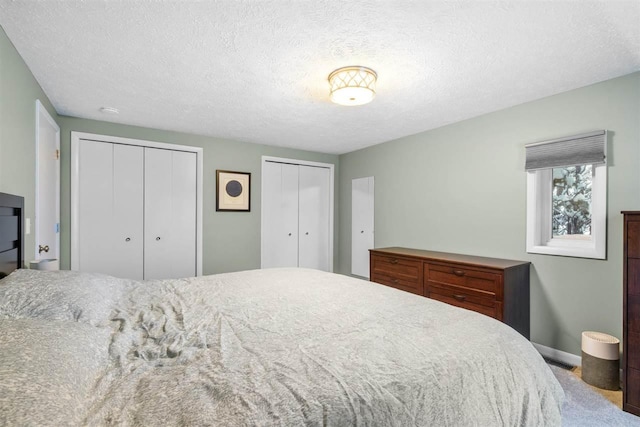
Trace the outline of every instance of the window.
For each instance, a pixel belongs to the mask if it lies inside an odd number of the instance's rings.
[[[590,236],[592,216],[591,212],[592,188],[592,178],[593,165],[578,165],[574,166],[552,169],[552,238],[577,238]]]
[[[533,253],[602,259],[606,257],[606,131],[599,131],[586,134],[526,145],[527,195],[527,252]]]

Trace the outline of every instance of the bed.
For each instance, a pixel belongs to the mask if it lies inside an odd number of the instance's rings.
[[[359,426],[560,425],[563,391],[544,361],[527,340],[508,326],[485,316],[384,286],[340,275],[305,269],[267,269],[163,281],[135,281],[88,273],[17,270],[0,281],[0,425],[147,425],[292,426],[304,425]]]

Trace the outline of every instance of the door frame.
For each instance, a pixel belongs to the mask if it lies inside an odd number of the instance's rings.
[[[204,149],[200,147],[166,143],[161,142],[120,137],[73,131],[71,135],[71,270],[78,270],[79,232],[79,223],[78,219],[79,213],[79,145],[82,140],[137,146],[195,153],[196,157],[196,230],[196,276],[202,276],[203,265],[202,258],[203,234],[203,171]]]
[[[57,229],[55,241],[55,248],[56,258],[59,263],[60,257],[60,159],[59,155],[60,151],[60,127],[51,116],[39,99],[36,99],[35,124],[35,201],[34,234],[35,244],[34,250],[35,260],[41,260],[43,255],[39,253],[38,245],[40,231],[39,220],[41,214],[40,209],[40,196],[39,192],[40,180],[39,173],[40,163],[39,158],[40,132],[41,118],[44,118],[44,123],[49,125],[55,132],[55,144],[58,151],[58,157],[56,160],[56,181],[54,184],[56,193],[55,198],[56,203],[55,210]]]
[[[320,167],[330,169],[329,200],[330,203],[329,208],[330,212],[329,219],[329,271],[334,272],[334,218],[335,214],[334,207],[335,165],[331,163],[326,163],[279,157],[267,156],[262,156],[261,165],[261,199],[264,194],[264,164],[267,162],[280,163],[305,166]],[[262,198],[261,201],[261,268],[263,268],[264,262],[263,255],[265,252],[263,245],[264,240],[263,235],[263,230],[265,229],[264,218],[264,211],[262,208]]]

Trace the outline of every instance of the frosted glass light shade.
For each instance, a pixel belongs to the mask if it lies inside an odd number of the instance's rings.
[[[375,95],[377,75],[374,71],[366,67],[354,66],[340,68],[334,71],[330,74],[328,79],[331,87],[331,100],[335,103],[347,106],[353,106],[362,105],[371,102]]]

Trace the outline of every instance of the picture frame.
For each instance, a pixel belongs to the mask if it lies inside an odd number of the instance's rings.
[[[216,170],[216,211],[239,212],[250,212],[251,178],[251,173],[225,170]]]

